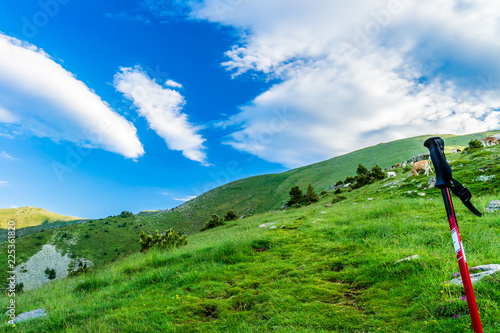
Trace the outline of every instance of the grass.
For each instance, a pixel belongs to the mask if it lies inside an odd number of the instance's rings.
[[[426,135],[380,144],[365,148],[321,162],[291,170],[280,174],[261,175],[240,180],[218,187],[199,196],[176,208],[176,211],[182,215],[184,220],[188,220],[200,229],[214,212],[222,216],[229,210],[233,210],[239,215],[250,215],[270,211],[282,206],[289,199],[288,194],[291,187],[297,185],[305,190],[310,183],[319,192],[340,180],[344,180],[348,176],[354,176],[359,163],[370,169],[377,164],[384,168],[400,163],[416,155],[429,152],[422,144],[430,135]],[[485,132],[460,136],[452,135],[441,135],[445,140],[447,152],[457,148],[463,149],[472,138],[480,139],[498,132]]]
[[[397,176],[355,190],[342,192],[346,199],[331,205],[334,194],[330,192],[317,203],[306,207],[261,213],[200,233],[190,234],[187,246],[169,251],[151,251],[118,258],[105,266],[81,276],[55,281],[37,290],[18,294],[16,300],[18,313],[44,307],[48,313],[47,318],[19,324],[15,329],[24,332],[272,332],[461,332],[472,331],[462,288],[448,283],[458,269],[440,191],[435,188],[426,190],[428,178],[424,175],[412,176],[396,168]],[[455,198],[455,206],[469,266],[499,263],[500,253],[499,213],[487,213],[481,218],[475,217]],[[450,154],[448,158],[453,166],[454,177],[471,188],[474,205],[483,211],[489,201],[497,199],[496,177],[486,182],[474,180],[479,176],[499,173],[492,162],[500,156],[500,148],[483,149],[468,155]],[[479,282],[474,287],[485,332],[500,332],[500,276],[495,274]],[[275,223],[276,229],[257,228],[264,223]],[[394,263],[415,253],[419,259]],[[0,307],[5,308],[9,299],[1,297]],[[103,221],[95,222],[95,228],[102,227]],[[11,327],[4,327],[3,331],[12,331]]]
[[[61,215],[50,212],[44,209],[32,207],[23,207],[19,208],[0,209],[0,229],[7,229],[8,223],[10,221],[16,221],[17,228],[22,228],[55,222],[60,221],[70,221],[79,219],[80,218],[65,216]]]

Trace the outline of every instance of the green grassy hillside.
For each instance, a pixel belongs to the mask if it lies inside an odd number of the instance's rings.
[[[201,233],[189,235],[187,246],[169,251],[152,251],[119,258],[109,265],[80,276],[55,281],[37,290],[20,293],[16,299],[18,313],[45,307],[47,318],[19,324],[15,329],[24,332],[355,332],[467,332],[471,329],[462,287],[453,285],[449,281],[458,268],[445,212],[439,189],[427,187],[429,178],[424,175],[413,176],[398,167],[396,177],[342,193],[345,199],[332,204],[335,194],[330,192],[314,205],[260,213]],[[447,154],[455,177],[468,186],[474,194],[473,202],[482,212],[489,201],[499,198],[500,147],[491,147],[467,155]],[[487,213],[481,218],[475,217],[455,199],[455,206],[469,266],[500,263],[500,244],[499,213]],[[478,283],[474,287],[485,332],[500,332],[500,277],[496,273]],[[100,238],[101,221],[96,221],[90,234]],[[419,259],[397,263],[395,261],[417,254]],[[275,223],[276,229],[258,228],[262,223]],[[0,306],[5,309],[10,299],[2,296]],[[137,223],[146,223],[137,219],[130,220],[134,230]],[[3,327],[3,331],[12,331],[12,327]]]
[[[134,217],[124,219],[117,217],[93,220],[89,223],[71,222],[45,222],[38,226],[28,227],[17,231],[18,236],[23,236],[18,242],[17,264],[24,262],[41,250],[44,244],[53,244],[61,251],[72,253],[73,257],[83,257],[93,261],[98,267],[135,252],[139,247],[136,240],[141,229],[151,234],[156,230],[162,231],[171,228],[189,235],[196,234],[213,213],[224,214],[229,210],[233,210],[240,215],[250,215],[279,209],[288,199],[288,192],[293,185],[300,185],[303,189],[311,182],[318,192],[346,177],[354,174],[359,162],[370,168],[378,163],[383,168],[408,159],[415,155],[426,151],[422,144],[427,135],[378,145],[363,149],[322,162],[278,174],[257,176],[230,183],[207,192],[173,210],[156,212],[143,212]],[[447,149],[466,146],[472,136],[481,138],[487,134],[477,134],[465,136],[445,136]],[[24,217],[33,216],[32,221],[51,221],[49,217],[41,214],[44,210],[29,208],[23,210]],[[21,224],[25,220],[18,219]],[[4,251],[0,258],[6,255]]]
[[[199,228],[205,223],[212,213],[224,214],[230,209],[241,215],[248,215],[273,210],[280,207],[287,202],[289,189],[296,184],[305,189],[309,183],[319,192],[340,180],[344,180],[348,176],[354,176],[359,162],[370,169],[377,164],[383,168],[386,168],[409,159],[415,155],[429,152],[422,144],[430,135],[426,135],[387,143],[383,143],[362,149],[321,162],[295,169],[279,174],[263,175],[240,180],[218,187],[199,196],[176,208],[184,217]],[[446,151],[465,147],[472,138],[482,138],[499,132],[486,132],[461,136],[449,135],[440,135],[446,140]]]
[[[16,228],[18,229],[56,222],[63,221],[68,221],[77,220],[80,218],[76,217],[65,216],[50,212],[46,210],[41,208],[29,207],[23,207],[19,208],[0,209],[0,229],[7,229],[8,223],[10,221],[16,221]]]

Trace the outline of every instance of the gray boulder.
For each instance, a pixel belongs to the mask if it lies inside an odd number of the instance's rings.
[[[500,265],[498,264],[492,264],[488,265],[483,265],[474,267],[469,270],[477,272],[475,273],[470,274],[471,280],[473,284],[485,277],[496,273],[496,272],[500,271]],[[462,277],[458,277],[450,281],[450,283],[458,285],[462,285]],[[458,274],[460,273],[455,273]]]
[[[491,201],[485,209],[487,212],[492,213],[500,209],[500,200],[493,200],[495,201]]]
[[[37,318],[44,317],[47,315],[45,310],[46,309],[43,308],[39,309],[28,312],[23,313],[19,315],[14,319],[14,323],[18,323],[24,321]]]
[[[431,176],[429,179],[427,188],[430,189],[434,187],[436,182],[436,178]]]

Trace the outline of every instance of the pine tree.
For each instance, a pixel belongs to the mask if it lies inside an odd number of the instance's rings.
[[[363,175],[368,175],[369,173],[368,169],[365,167],[360,163],[359,164],[356,172],[358,176]]]
[[[287,204],[289,206],[293,206],[293,205],[301,203],[303,201],[304,197],[302,190],[300,190],[299,186],[293,186],[289,192],[290,198]]]
[[[373,179],[378,180],[380,180],[385,179],[386,175],[382,170],[380,166],[379,167],[377,163],[371,170],[370,175]]]
[[[225,221],[232,221],[237,219],[238,218],[238,214],[237,216],[234,212],[235,211],[229,210],[226,214],[224,218]]]
[[[309,184],[307,190],[307,195],[306,193],[307,198],[310,203],[315,202],[319,201],[318,196],[315,192],[314,189],[311,184]]]

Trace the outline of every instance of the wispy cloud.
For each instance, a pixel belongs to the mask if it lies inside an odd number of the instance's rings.
[[[151,22],[148,18],[143,15],[139,14],[130,14],[126,12],[121,12],[119,13],[107,13],[104,15],[108,18],[124,21],[135,22],[139,22],[143,23],[148,24]]]
[[[174,199],[174,200],[184,202],[191,200],[197,197],[198,196],[185,196],[187,197],[175,198]]]
[[[225,142],[236,148],[256,155],[266,160],[294,167],[314,162],[380,142],[429,133],[466,133],[496,129],[500,127],[500,65],[497,61],[500,45],[497,33],[500,29],[500,3],[487,1],[435,0],[412,1],[356,0],[347,2],[324,0],[303,1],[299,0],[263,0],[241,1],[221,12],[220,0],[194,1],[192,17],[234,27],[240,32],[240,39],[226,54],[227,60],[223,64],[233,75],[258,74],[267,78],[280,78],[279,82],[245,106],[228,121],[236,126]],[[268,133],[262,130],[273,126],[274,110],[285,108],[294,116],[287,123],[285,130]]]
[[[182,88],[182,85],[170,79],[165,82],[165,84],[166,86],[174,88]]]
[[[8,187],[11,185],[6,181],[4,181],[0,180],[0,187]]]
[[[23,132],[33,134],[40,137],[47,137],[56,141],[65,140],[87,147],[99,148],[122,155],[128,158],[137,158],[144,154],[144,150],[137,136],[137,131],[133,124],[114,111],[82,82],[76,79],[74,75],[53,60],[42,50],[35,46],[7,36],[0,33],[0,102],[0,123],[15,123]]]
[[[11,156],[4,151],[1,151],[0,154],[0,158],[8,159],[13,160],[15,160],[15,158]]]
[[[119,72],[115,75],[114,84],[116,90],[124,94],[125,97],[133,102],[139,113],[146,118],[150,126],[158,135],[164,139],[168,147],[173,150],[181,151],[184,156],[191,160],[199,162],[203,165],[208,165],[203,142],[206,140],[197,132],[200,128],[195,126],[188,122],[187,115],[181,112],[182,108],[185,103],[185,99],[178,91],[161,86],[148,76],[139,66],[132,68],[122,67]]]

